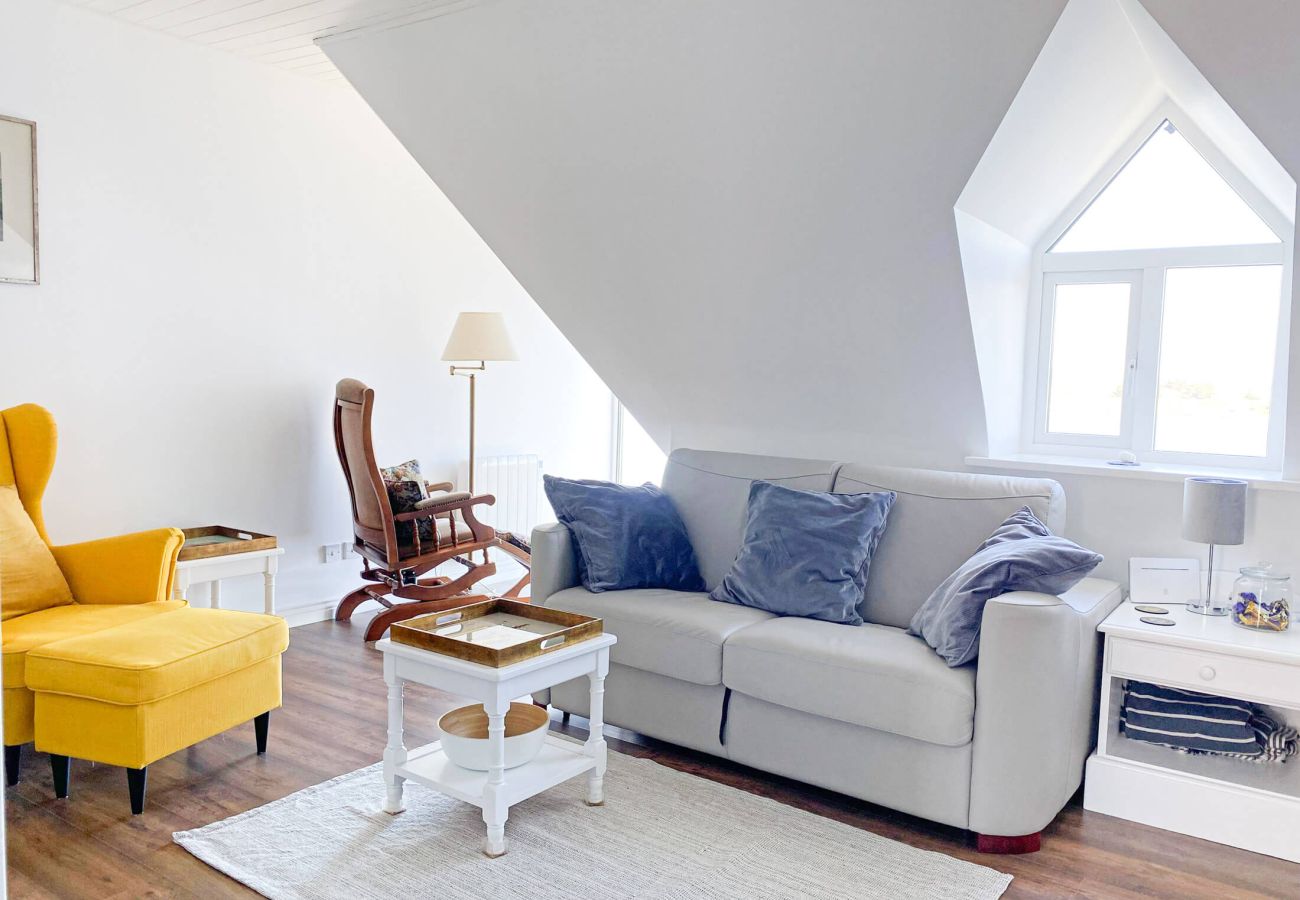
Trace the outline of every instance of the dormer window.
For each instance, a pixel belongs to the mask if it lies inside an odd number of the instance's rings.
[[[1031,342],[1026,403],[1026,443],[1037,453],[1093,455],[1128,450],[1144,461],[1280,469],[1286,349],[1292,232],[1291,224],[1206,140],[1189,128],[1180,128],[1170,115],[1142,132],[1048,233],[1035,258],[1042,277],[1034,280],[1038,341]]]

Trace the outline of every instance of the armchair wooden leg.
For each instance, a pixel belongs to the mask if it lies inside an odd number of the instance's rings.
[[[355,610],[358,606],[372,599],[379,599],[374,595],[372,586],[367,585],[358,588],[344,596],[336,608],[335,615],[335,621],[348,621]],[[381,589],[380,596],[384,593]]]
[[[268,735],[270,710],[255,717],[253,721],[255,729],[257,752],[260,755],[266,753]]]
[[[19,782],[21,751],[21,744],[4,745],[4,764],[7,786],[16,786]]]
[[[53,780],[54,791],[57,799],[67,799],[69,792],[70,770],[70,758],[65,755],[50,754],[50,758]]]
[[[143,812],[146,792],[147,768],[126,768],[132,815],[139,815]]]

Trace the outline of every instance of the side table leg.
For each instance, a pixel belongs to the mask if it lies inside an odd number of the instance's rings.
[[[486,826],[485,855],[494,858],[506,853],[505,826],[508,815],[508,807],[504,798],[505,780],[504,774],[505,748],[505,718],[510,706],[509,699],[499,699],[484,704],[488,717],[489,758],[491,762],[488,779],[485,789],[482,815]]]
[[[268,615],[275,615],[275,581],[278,568],[278,558],[273,556],[267,558],[267,567],[264,574],[264,612]]]
[[[190,583],[190,575],[188,569],[177,568],[173,587],[174,599],[187,600],[187,596]]]
[[[388,686],[388,741],[383,760],[383,775],[386,788],[386,796],[383,808],[386,813],[395,814],[404,811],[403,792],[404,778],[396,774],[396,770],[407,762],[407,752],[403,742],[403,725],[404,709],[402,680],[396,675],[394,661],[391,655],[385,655],[385,680]]]
[[[221,609],[221,599],[220,580],[215,578],[210,584],[210,607],[214,609]]]
[[[591,806],[604,805],[603,782],[607,764],[607,747],[603,732],[603,710],[604,680],[608,672],[608,648],[599,651],[597,655],[596,668],[589,674],[590,688],[590,698],[589,735],[584,747],[584,752],[596,762],[588,777],[588,795],[585,803]]]

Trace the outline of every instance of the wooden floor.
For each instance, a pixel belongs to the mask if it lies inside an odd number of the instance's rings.
[[[6,793],[10,897],[84,898],[155,897],[248,897],[257,895],[206,866],[172,843],[171,832],[210,823],[379,760],[385,740],[385,694],[379,653],[362,645],[365,616],[349,624],[323,623],[294,629],[284,662],[285,703],[271,718],[269,754],[256,757],[251,723],[149,766],[148,804],[144,816],[130,816],[124,770],[73,761],[71,799],[54,800],[48,758],[24,747],[21,784]],[[1076,799],[1045,832],[1042,852],[1018,857],[983,856],[974,851],[967,833],[618,731],[612,747],[917,846],[977,862],[1015,875],[1006,897],[1173,898],[1300,897],[1300,866],[1083,811]],[[457,703],[449,696],[412,686],[407,693],[408,746],[435,740],[435,718]]]

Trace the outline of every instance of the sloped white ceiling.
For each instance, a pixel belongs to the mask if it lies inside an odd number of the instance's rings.
[[[906,0],[756,0],[733,2],[606,0],[493,0],[433,21],[327,40],[322,47],[573,343],[659,442],[951,465],[984,448],[984,420],[953,216],[953,205],[1063,8],[1063,0],[998,0],[978,3]]]

